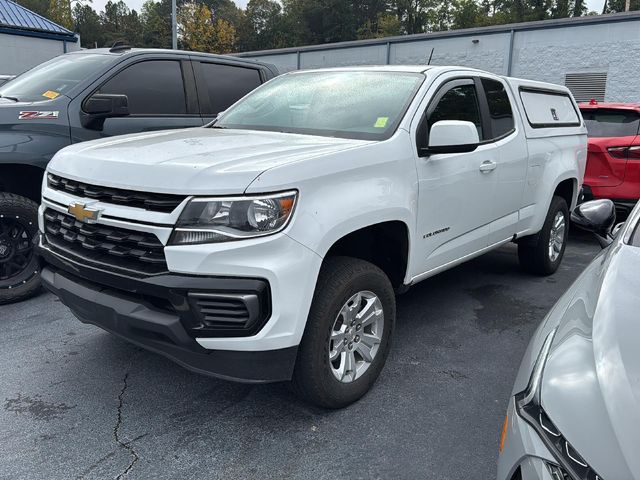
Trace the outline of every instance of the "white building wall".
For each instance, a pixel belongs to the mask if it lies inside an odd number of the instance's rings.
[[[15,75],[23,72],[39,64],[64,53],[65,47],[63,42],[58,40],[38,38],[26,36],[0,33],[0,74],[11,74]],[[80,41],[76,42],[66,42],[66,52],[80,50]]]
[[[506,27],[501,31],[481,29],[411,37],[396,37],[388,40],[353,42],[320,46],[293,48],[263,52],[253,52],[238,55],[274,64],[281,72],[307,68],[371,64],[426,64],[433,48],[432,65],[458,65],[478,68],[499,74],[563,84],[567,73],[607,73],[606,101],[640,102],[640,15],[636,12],[595,18],[569,20],[560,25],[551,21],[522,26]]]

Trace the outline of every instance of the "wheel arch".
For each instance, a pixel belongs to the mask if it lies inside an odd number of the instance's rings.
[[[569,209],[570,210],[575,207],[575,205],[578,193],[578,179],[574,177],[570,177],[565,179],[558,182],[553,192],[553,196],[559,196],[563,198],[566,202]]]
[[[402,220],[390,220],[362,227],[352,231],[335,240],[324,256],[324,260],[337,256],[348,256],[371,262],[385,272],[395,289],[400,289],[405,283],[409,259],[410,237],[408,225]]]
[[[44,174],[44,170],[37,166],[25,164],[13,163],[0,163],[0,192],[12,193],[29,199],[39,204],[41,200],[41,193],[42,181]]]

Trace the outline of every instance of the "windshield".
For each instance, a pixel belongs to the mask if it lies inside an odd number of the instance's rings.
[[[89,75],[101,67],[113,61],[113,57],[109,55],[93,54],[74,54],[59,56],[24,73],[0,87],[0,96],[13,98],[19,101],[31,102],[52,100],[66,93]]]
[[[215,127],[273,131],[369,140],[382,140],[390,137],[395,131],[417,90],[425,78],[423,74],[396,72],[328,71],[301,73],[277,77],[244,98],[225,112],[214,125]]]
[[[581,111],[587,128],[589,137],[610,137],[637,136],[640,124],[640,116],[638,112],[631,110],[613,110],[609,109],[587,110],[586,109]]]

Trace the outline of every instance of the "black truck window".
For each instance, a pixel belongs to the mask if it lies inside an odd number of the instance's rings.
[[[480,140],[484,140],[479,104],[474,84],[471,81],[467,84],[455,84],[459,82],[453,81],[454,85],[443,94],[435,107],[428,115],[428,122],[429,128],[438,121],[445,120],[453,120],[468,121],[474,123],[477,127]]]
[[[481,80],[486,97],[489,110],[492,135],[494,139],[502,137],[506,135],[514,130],[514,121],[512,109],[509,98],[503,84],[501,82],[485,78],[482,78]]]
[[[126,68],[108,81],[99,89],[98,93],[107,94],[123,94],[128,96],[129,111],[131,115],[175,115],[186,114],[186,101],[181,66],[179,61],[169,60],[150,60],[137,63]]]
[[[262,84],[259,71],[255,69],[222,64],[209,63],[201,62],[202,72],[206,82],[209,97],[211,105],[211,112],[215,114],[219,113],[227,109],[231,105],[248,93]]]

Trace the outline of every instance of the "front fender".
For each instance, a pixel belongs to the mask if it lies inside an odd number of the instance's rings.
[[[274,168],[261,174],[247,189],[247,193],[295,189],[299,190],[299,201],[287,234],[319,255],[323,258],[335,242],[351,232],[387,221],[400,221],[406,224],[411,236],[415,231],[415,214],[417,202],[417,176],[408,134],[402,130],[388,141],[367,143],[353,149],[317,158],[313,158]]]

